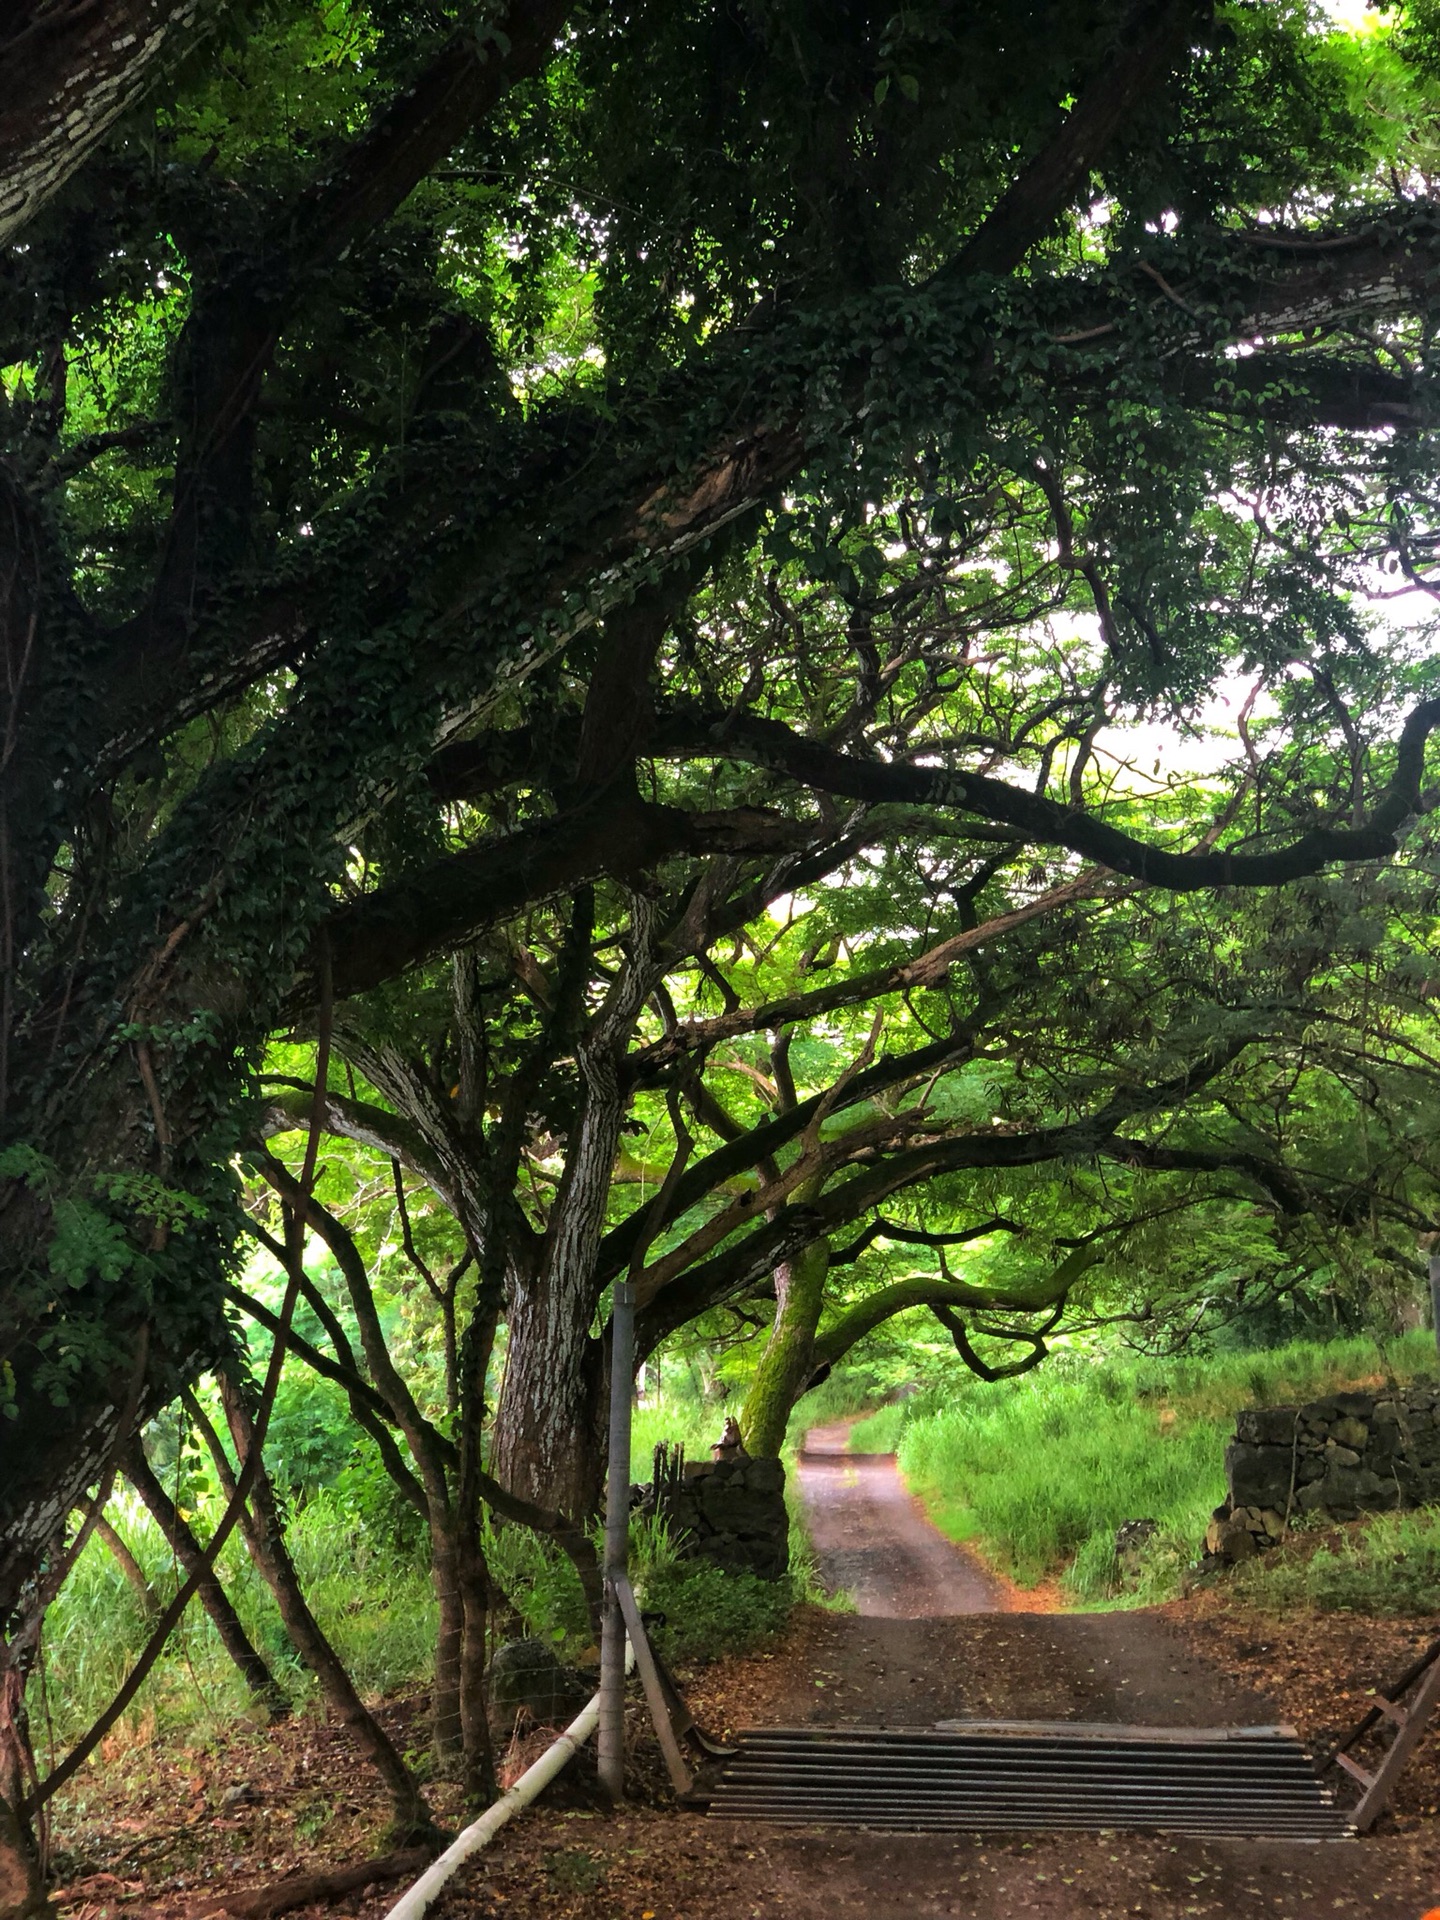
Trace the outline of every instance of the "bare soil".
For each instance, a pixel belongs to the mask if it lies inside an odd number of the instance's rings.
[[[595,1807],[582,1766],[553,1803],[521,1816],[454,1881],[436,1920],[821,1920],[949,1915],[968,1920],[1174,1920],[1190,1915],[1239,1920],[1314,1920],[1318,1916],[1418,1920],[1440,1901],[1440,1729],[1429,1732],[1380,1831],[1365,1839],[1319,1845],[1189,1840],[1155,1835],[937,1836],[731,1826],[673,1806],[651,1736],[637,1707],[633,1720],[635,1800],[618,1814]],[[843,1497],[819,1500],[836,1554],[865,1548],[863,1509],[851,1493],[868,1486],[885,1567],[860,1615],[801,1608],[780,1643],[687,1676],[694,1707],[712,1731],[807,1721],[916,1724],[957,1716],[1107,1719],[1135,1724],[1292,1724],[1319,1748],[1364,1711],[1373,1688],[1440,1632],[1440,1615],[1387,1622],[1303,1613],[1281,1620],[1237,1604],[1222,1588],[1162,1609],[1094,1614],[959,1611],[917,1618],[902,1610],[924,1579],[973,1599],[984,1571],[938,1536],[919,1538],[884,1475],[817,1467]],[[103,1772],[84,1775],[61,1818],[72,1852],[59,1862],[67,1920],[181,1919],[204,1897],[381,1851],[382,1805],[340,1731],[305,1721],[271,1734],[229,1726],[205,1749],[154,1742],[110,1747]],[[381,1920],[399,1889],[388,1886],[303,1911]],[[423,1701],[400,1700],[384,1710],[406,1749],[424,1751]],[[456,1826],[464,1816],[451,1788],[431,1788],[437,1812]],[[545,1741],[539,1732],[511,1757],[511,1777]]]

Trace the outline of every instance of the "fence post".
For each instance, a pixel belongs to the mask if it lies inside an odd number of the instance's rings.
[[[616,1583],[628,1577],[628,1546],[632,1391],[635,1313],[635,1287],[628,1279],[614,1284],[611,1320],[609,1436],[604,1562],[604,1584],[599,1701],[598,1771],[601,1787],[614,1803],[624,1797],[624,1722],[626,1630]]]

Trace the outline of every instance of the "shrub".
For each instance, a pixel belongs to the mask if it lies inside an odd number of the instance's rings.
[[[746,1651],[783,1628],[796,1599],[792,1580],[766,1581],[751,1573],[727,1571],[709,1562],[673,1559],[650,1568],[643,1578],[642,1603],[646,1610],[664,1613],[666,1623],[654,1630],[656,1643],[666,1661],[696,1661]]]

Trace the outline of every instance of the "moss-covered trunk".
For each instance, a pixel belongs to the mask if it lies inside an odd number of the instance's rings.
[[[778,1457],[792,1410],[811,1374],[815,1337],[822,1309],[830,1261],[830,1246],[821,1239],[775,1271],[777,1306],[772,1330],[740,1415],[745,1446],[752,1455]]]

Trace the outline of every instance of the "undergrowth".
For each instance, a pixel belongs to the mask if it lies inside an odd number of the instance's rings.
[[[319,1493],[291,1516],[286,1536],[307,1600],[364,1695],[385,1692],[427,1679],[434,1656],[437,1611],[424,1561],[395,1556],[392,1543],[375,1538],[339,1498]],[[85,1729],[117,1691],[150,1629],[148,1613],[101,1541],[92,1537],[45,1620],[38,1737],[59,1750]],[[249,1710],[249,1696],[198,1601],[193,1600],[127,1716],[128,1727],[173,1728],[198,1735]],[[302,1708],[315,1699],[315,1681],[294,1655],[269,1594],[237,1540],[230,1541],[221,1553],[218,1571],[248,1634],[289,1696]],[[159,1604],[166,1604],[181,1582],[170,1550],[138,1503],[123,1496],[111,1502],[109,1517],[135,1554]]]
[[[1057,1575],[1075,1599],[1098,1604],[1116,1597],[1115,1531],[1126,1519],[1153,1519],[1160,1527],[1128,1598],[1148,1602],[1173,1593],[1182,1569],[1195,1558],[1212,1509],[1224,1496],[1223,1454],[1237,1407],[1309,1400],[1340,1388],[1434,1370],[1434,1336],[1422,1332],[1394,1339],[1381,1352],[1373,1340],[1357,1339],[1163,1360],[1058,1354],[1033,1374],[991,1386],[974,1380],[926,1391],[856,1424],[850,1444],[859,1451],[896,1451],[904,1475],[951,1538],[974,1540],[993,1562],[1026,1586]]]
[[[321,1493],[314,1495],[290,1517],[287,1538],[307,1600],[363,1695],[374,1696],[430,1682],[438,1619],[424,1553],[398,1551],[394,1539],[374,1532],[342,1498]],[[118,1690],[149,1631],[150,1614],[98,1537],[88,1543],[45,1623],[42,1663],[32,1699],[38,1750],[47,1767],[98,1715]],[[782,1627],[797,1598],[818,1598],[806,1540],[792,1528],[792,1574],[774,1583],[681,1559],[662,1527],[637,1519],[631,1529],[631,1574],[646,1606],[667,1615],[658,1640],[667,1657],[688,1662],[745,1650]],[[117,1746],[174,1732],[202,1741],[251,1709],[249,1695],[198,1602],[193,1601],[115,1736]],[[545,1639],[570,1660],[585,1653],[593,1640],[579,1579],[569,1558],[552,1542],[518,1525],[486,1528],[486,1560],[499,1597],[494,1623],[496,1639],[524,1634]],[[316,1684],[294,1655],[272,1601],[238,1541],[223,1550],[218,1571],[249,1635],[298,1709],[318,1704]],[[159,1606],[175,1592],[180,1578],[169,1549],[139,1504],[121,1495],[108,1514],[138,1560]]]
[[[1329,1529],[1318,1544],[1302,1532],[1280,1549],[1239,1567],[1233,1577],[1235,1592],[1267,1611],[1280,1612],[1306,1606],[1325,1611],[1350,1611],[1368,1615],[1433,1613],[1440,1597],[1440,1510],[1432,1508],[1374,1516],[1349,1528]]]

